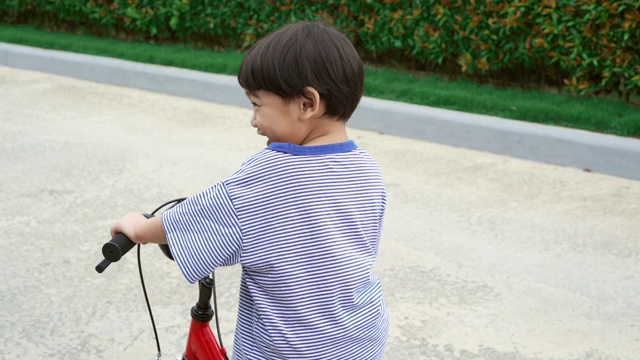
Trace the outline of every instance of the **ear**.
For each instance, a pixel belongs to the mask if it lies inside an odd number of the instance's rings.
[[[305,119],[310,119],[322,116],[324,113],[324,105],[317,90],[312,87],[305,87],[304,95],[300,103],[301,117]]]

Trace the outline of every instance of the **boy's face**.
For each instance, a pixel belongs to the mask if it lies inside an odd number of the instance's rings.
[[[256,91],[247,91],[246,93],[250,100],[253,106],[253,115],[251,119],[251,125],[257,129],[257,134],[268,137],[267,146],[273,142],[280,142],[301,145],[307,135],[305,132],[305,127],[300,118],[300,101],[295,101],[286,102],[279,96],[271,92],[261,90]]]

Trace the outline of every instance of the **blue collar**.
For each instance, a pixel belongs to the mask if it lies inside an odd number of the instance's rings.
[[[350,140],[345,142],[339,143],[311,146],[302,146],[289,143],[281,143],[277,142],[269,144],[268,149],[295,155],[322,155],[340,153],[348,152],[357,149],[357,146],[353,140]]]

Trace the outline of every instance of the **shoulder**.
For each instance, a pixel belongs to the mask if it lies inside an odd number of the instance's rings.
[[[266,148],[254,154],[245,160],[239,169],[226,179],[225,183],[230,186],[240,185],[250,183],[254,185],[258,183],[266,183],[276,180],[292,180],[299,177],[307,179],[315,177],[327,178],[333,175],[348,174],[355,175],[356,173],[381,176],[378,162],[366,151],[360,147],[344,152],[321,154],[300,154]]]
[[[232,180],[265,172],[273,171],[280,164],[287,162],[287,158],[284,154],[268,149],[264,149],[247,158],[242,164],[239,169],[229,176],[228,180]]]

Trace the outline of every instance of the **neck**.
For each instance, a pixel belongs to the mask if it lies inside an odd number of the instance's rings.
[[[300,144],[304,146],[323,145],[345,142],[349,140],[346,130],[346,127],[344,122],[332,119],[327,119],[323,120],[319,120],[318,125],[313,128],[303,140]]]

